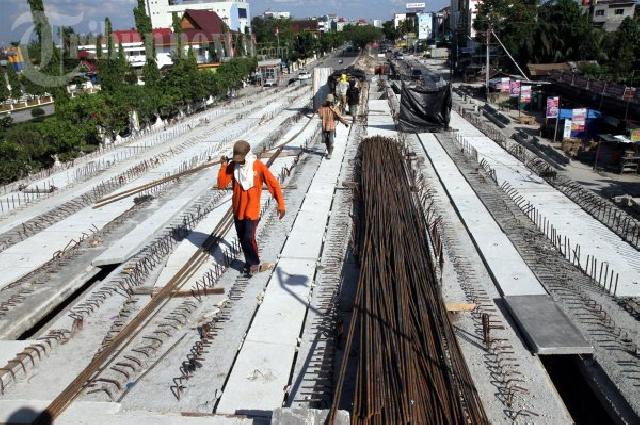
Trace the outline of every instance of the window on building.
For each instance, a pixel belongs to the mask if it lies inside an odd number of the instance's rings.
[[[595,15],[596,16],[604,16],[604,10],[596,10]]]
[[[623,15],[624,13],[624,9],[615,9],[615,14],[618,15]]]
[[[238,18],[241,19],[247,19],[247,9],[245,8],[238,8]]]

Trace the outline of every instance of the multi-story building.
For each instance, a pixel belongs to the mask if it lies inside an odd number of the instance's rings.
[[[249,52],[252,47],[248,36],[241,36],[239,32],[232,31],[227,26],[215,13],[207,10],[186,10],[180,21],[182,44],[185,54],[191,47],[195,53],[197,62],[201,64],[217,61],[234,56],[240,47],[240,43],[246,43],[242,47],[243,52]],[[146,62],[146,52],[144,42],[136,30],[132,28],[127,30],[114,30],[112,36],[115,46],[122,45],[126,60],[135,68],[142,68]],[[176,36],[170,28],[154,28],[152,33],[156,54],[156,62],[159,69],[172,65],[178,44]],[[90,58],[96,56],[96,44],[78,46],[78,54],[84,57],[88,54]],[[107,50],[107,42],[104,36],[101,40],[103,55]]]
[[[469,38],[474,39],[476,35],[476,31],[473,27],[473,23],[476,19],[477,13],[478,0],[451,0],[449,20],[451,33],[459,35],[460,38],[467,39]]]
[[[151,19],[154,28],[166,28],[171,27],[174,15],[181,17],[186,9],[197,10],[208,10],[216,13],[228,27],[235,31],[245,33],[250,32],[250,13],[249,4],[246,0],[226,1],[204,0],[146,0],[147,8],[147,12]]]
[[[394,13],[394,28],[396,28],[397,29],[401,23],[407,19],[407,14],[405,13]]]
[[[597,27],[601,28],[608,32],[616,31],[624,19],[628,17],[634,18],[636,3],[634,0],[596,0],[590,7],[590,12],[592,20],[592,24]]]
[[[268,10],[264,12],[263,13],[263,18],[266,19],[290,19],[292,14],[288,11],[274,11]]]

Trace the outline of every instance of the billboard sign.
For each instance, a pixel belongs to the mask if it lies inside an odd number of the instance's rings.
[[[522,86],[521,89],[521,103],[526,104],[530,104],[532,99],[532,97],[531,86]]]
[[[433,39],[433,13],[418,13],[418,39],[422,40]]]
[[[500,81],[500,91],[503,93],[509,93],[510,85],[510,78],[508,77],[502,77]]]
[[[426,3],[424,2],[413,2],[411,3],[406,3],[406,9],[423,9],[426,7]]]
[[[640,128],[632,128],[630,132],[630,138],[632,142],[640,142]]]
[[[577,109],[573,109],[572,112],[571,137],[577,137],[584,133],[585,129],[587,112],[587,108],[579,108]]]
[[[513,80],[515,81],[511,81],[510,85],[509,94],[510,92],[510,97],[518,97],[520,96],[521,84],[520,80]]]
[[[566,119],[564,123],[563,138],[563,139],[567,139],[571,137],[572,125],[572,120],[570,119]]]
[[[553,97],[548,97],[547,100],[546,114],[546,118],[554,118],[554,119],[558,117],[559,109],[559,98],[560,97],[557,96]]]

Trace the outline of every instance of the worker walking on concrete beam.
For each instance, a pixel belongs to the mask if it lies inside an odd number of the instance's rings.
[[[325,104],[318,109],[318,113],[322,121],[322,137],[327,149],[327,154],[326,158],[330,160],[333,150],[334,138],[336,130],[336,124],[335,120],[337,119],[348,127],[348,123],[344,117],[333,107],[334,97],[332,94],[328,94],[326,98]]]
[[[349,86],[348,80],[346,74],[342,74],[338,83],[336,87],[336,91],[338,96],[339,101],[340,109],[342,113],[346,112],[347,104],[347,93]]]
[[[355,123],[357,115],[358,108],[360,100],[360,90],[356,84],[356,80],[352,78],[349,82],[349,86],[347,90],[347,100],[349,107],[349,115],[353,117],[353,122]]]
[[[233,191],[232,200],[235,228],[245,256],[245,273],[252,274],[273,269],[274,263],[262,263],[259,256],[256,234],[261,212],[261,196],[264,184],[278,203],[278,215],[281,220],[285,215],[285,205],[282,190],[277,180],[265,164],[250,152],[251,148],[250,144],[243,140],[234,143],[232,161],[229,163],[227,156],[222,156],[217,182],[219,189],[223,189],[232,184]]]

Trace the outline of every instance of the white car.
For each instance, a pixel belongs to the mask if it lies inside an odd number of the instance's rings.
[[[269,78],[265,80],[264,87],[276,87],[277,85],[277,80],[274,78]]]
[[[305,71],[301,71],[298,75],[298,80],[306,80],[311,79],[311,75],[309,72]]]

